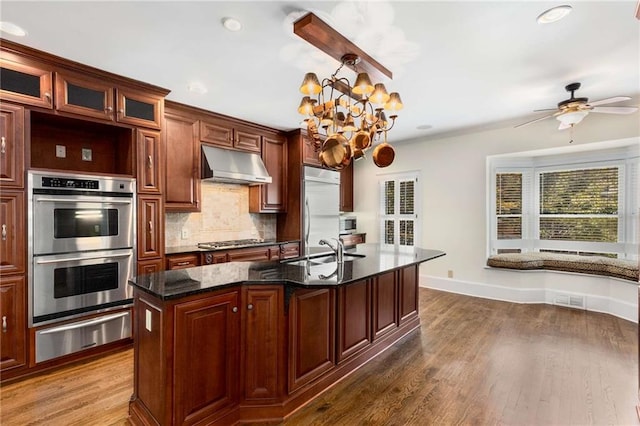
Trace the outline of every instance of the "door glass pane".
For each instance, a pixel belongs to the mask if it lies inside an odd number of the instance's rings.
[[[82,266],[56,268],[54,271],[54,299],[97,292],[116,289],[118,288],[119,264],[116,262],[103,264]]]
[[[105,236],[114,236],[118,235],[118,209],[54,209],[54,238],[100,237]]]
[[[38,98],[40,97],[40,77],[36,75],[28,74],[5,68],[0,68],[0,89],[12,92],[26,95]]]
[[[395,199],[395,181],[385,181],[385,195],[384,193],[385,200],[385,214],[389,215],[395,213],[394,203]]]
[[[154,105],[147,103],[128,98],[125,98],[125,116],[130,117],[138,118],[150,121],[155,121],[155,116]]]
[[[385,226],[384,233],[385,243],[388,244],[394,244],[395,240],[394,236],[395,234],[394,220],[385,220]]]
[[[414,181],[400,181],[400,214],[414,214]]]
[[[400,241],[399,240],[400,245],[410,246],[414,245],[414,220],[400,220],[400,233],[399,237]]]
[[[99,91],[79,86],[67,82],[67,104],[80,106],[98,111],[105,111],[106,107],[105,102],[105,95],[103,91]]]

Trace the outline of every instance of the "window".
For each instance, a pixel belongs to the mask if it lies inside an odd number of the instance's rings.
[[[538,251],[585,255],[596,255],[626,259],[638,259],[638,145],[636,148],[579,154],[504,158],[489,159],[491,178],[489,203],[490,213],[488,254]]]
[[[416,245],[418,232],[417,227],[418,221],[416,196],[418,192],[417,187],[418,181],[417,174],[410,175],[399,175],[394,177],[386,176],[380,183],[380,210],[381,244],[398,249],[411,248]]]

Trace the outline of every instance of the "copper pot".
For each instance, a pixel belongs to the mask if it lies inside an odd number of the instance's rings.
[[[374,148],[373,153],[373,161],[376,166],[383,168],[389,166],[393,161],[395,157],[395,153],[394,149],[389,143],[383,142]]]
[[[323,165],[332,169],[339,170],[349,165],[351,158],[351,148],[346,138],[340,134],[336,134],[327,138],[323,145],[319,156],[320,160]]]

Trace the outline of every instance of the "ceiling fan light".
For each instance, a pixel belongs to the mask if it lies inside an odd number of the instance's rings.
[[[317,76],[315,73],[306,73],[302,83],[300,87],[300,92],[306,95],[317,95],[322,89]]]
[[[561,114],[556,117],[557,120],[566,125],[572,126],[580,122],[588,115],[588,111],[582,110],[572,111]]]
[[[398,92],[392,92],[389,96],[389,100],[385,103],[384,107],[387,111],[388,110],[396,112],[402,109],[403,108],[403,104],[401,100],[400,96]]]
[[[535,19],[540,24],[546,24],[555,22],[560,20],[566,16],[572,11],[572,7],[568,5],[560,5],[562,6],[557,6],[544,11]]]
[[[367,73],[359,73],[357,76],[353,89],[352,88],[353,93],[368,96],[374,91],[374,87]]]
[[[370,97],[370,101],[376,104],[380,105],[384,104],[388,101],[390,97],[383,83],[378,83],[374,85],[374,90]]]

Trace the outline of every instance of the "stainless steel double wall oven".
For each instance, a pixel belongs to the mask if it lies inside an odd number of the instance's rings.
[[[104,176],[80,175],[30,171],[28,175],[29,201],[28,211],[29,297],[29,325],[36,328],[36,363],[131,336],[131,314],[121,308],[132,305],[131,290],[128,281],[134,273],[135,259],[135,180],[128,178],[113,178]]]

